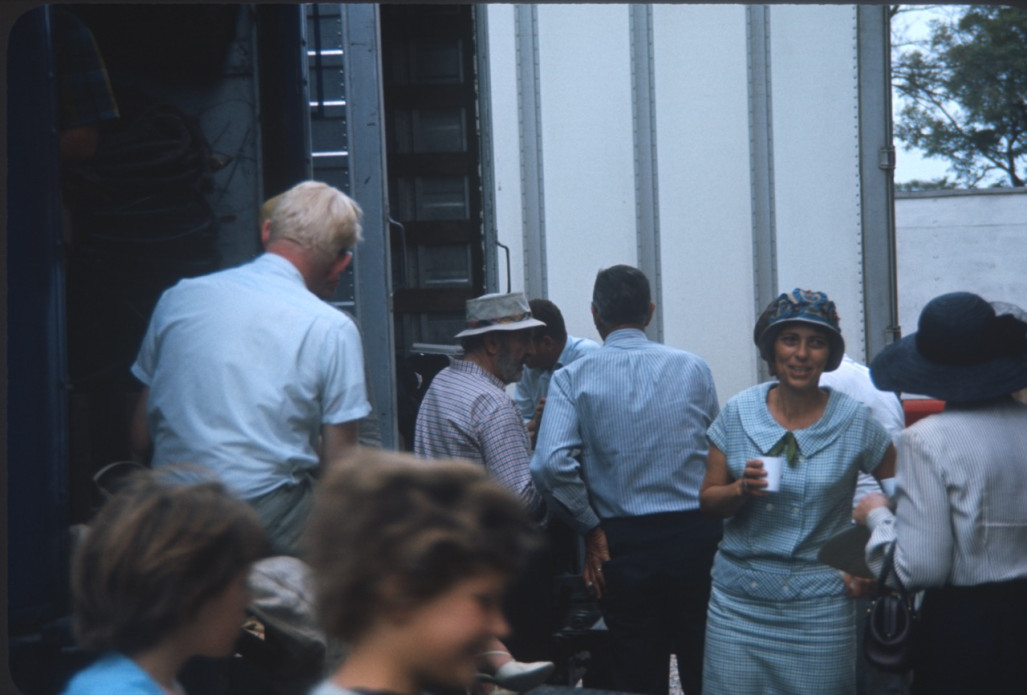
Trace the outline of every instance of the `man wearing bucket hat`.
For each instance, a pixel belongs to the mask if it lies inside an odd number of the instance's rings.
[[[465,355],[437,374],[421,402],[415,426],[414,452],[426,458],[463,458],[482,464],[493,478],[522,498],[528,512],[539,520],[546,507],[533,485],[528,468],[530,450],[525,426],[505,387],[519,380],[523,372],[524,362],[533,352],[532,328],[546,325],[533,317],[523,292],[486,295],[467,301],[467,328],[457,334]]]
[[[505,387],[521,378],[525,361],[533,353],[533,329],[546,325],[533,317],[526,297],[519,293],[490,294],[466,301],[467,328],[457,334],[464,354],[435,376],[422,401],[415,424],[414,452],[425,458],[462,458],[481,464],[493,479],[519,496],[530,517],[541,522],[547,518],[546,504],[536,489],[529,473],[530,447],[526,426]],[[551,594],[546,551],[534,555],[523,573],[514,583],[506,604],[513,635],[505,642],[519,658],[545,659],[553,627],[550,617]],[[487,653],[488,669],[495,669],[494,682],[508,689],[518,689],[503,681],[504,672],[516,672],[519,678],[540,677],[531,684],[539,684],[552,672],[552,664],[545,661],[529,663],[513,662],[498,643]]]
[[[1022,311],[1010,304],[990,303],[973,293],[955,292],[933,298],[920,313],[918,331],[885,348],[871,363],[871,375],[878,388],[926,395],[946,402],[945,410],[915,423],[897,437],[898,465],[894,514],[883,495],[869,494],[856,509],[853,517],[873,530],[866,548],[867,563],[874,572],[881,572],[886,554],[894,543],[894,571],[908,591],[925,590],[912,665],[914,694],[1022,692],[1027,678],[1027,528],[1027,407],[1009,395],[1027,386],[1027,322]]]

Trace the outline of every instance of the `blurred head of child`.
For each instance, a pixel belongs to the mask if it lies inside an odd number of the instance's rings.
[[[245,585],[251,564],[265,553],[266,539],[257,516],[245,502],[232,497],[220,483],[206,482],[185,485],[168,482],[167,477],[147,471],[138,473],[102,507],[74,558],[72,574],[75,632],[81,647],[103,654],[99,660],[72,680],[65,693],[134,692],[128,684],[147,685],[147,678],[169,692],[181,691],[174,677],[191,656],[223,657],[229,655],[239,634],[249,596]]]
[[[507,584],[539,539],[518,498],[491,481],[481,467],[462,461],[424,461],[411,456],[374,450],[359,450],[353,456],[330,467],[319,485],[304,544],[313,570],[320,615],[327,634],[344,643],[349,655],[332,677],[313,692],[317,695],[331,695],[357,690],[413,695],[430,686],[465,687],[474,683],[479,654],[509,630],[500,606]]]

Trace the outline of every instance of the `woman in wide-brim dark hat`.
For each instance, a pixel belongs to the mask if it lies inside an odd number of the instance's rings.
[[[957,292],[936,297],[922,309],[917,332],[886,348],[871,363],[871,375],[878,388],[926,395],[946,401],[945,411],[922,420],[899,434],[896,512],[891,511],[882,495],[869,494],[856,508],[855,518],[873,530],[867,546],[867,563],[878,573],[888,548],[895,543],[894,567],[900,579],[909,590],[926,589],[913,664],[913,693],[922,694],[1024,692],[1027,687],[1027,441],[1027,406],[1014,400],[1011,394],[1027,386],[1027,323],[1021,310],[1010,304],[991,304],[973,293]]]

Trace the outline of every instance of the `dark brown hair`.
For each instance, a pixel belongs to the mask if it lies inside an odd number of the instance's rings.
[[[385,610],[416,606],[438,596],[460,580],[491,569],[513,576],[537,538],[537,532],[527,517],[518,498],[489,479],[481,467],[464,461],[424,460],[408,455],[365,449],[330,467],[319,485],[304,544],[307,560],[313,567],[321,620],[328,634],[347,642],[358,639]],[[385,585],[394,589],[387,598],[382,590]]]
[[[265,552],[266,539],[256,513],[243,501],[233,498],[217,481],[178,486],[149,471],[134,475],[101,509],[73,560],[72,583],[76,635],[82,647],[98,651],[114,649],[130,655],[160,643],[176,629],[192,620],[206,601],[221,592],[241,572]]]
[[[530,300],[529,304],[533,317],[544,322],[545,326],[535,327],[534,336],[536,340],[546,336],[551,337],[558,345],[567,339],[567,333],[564,319],[560,310],[554,303],[546,299],[537,298]]]

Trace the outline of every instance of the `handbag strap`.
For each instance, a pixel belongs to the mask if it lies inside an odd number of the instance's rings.
[[[906,589],[894,568],[894,558],[896,547],[896,542],[892,541],[886,553],[884,563],[878,579],[877,594],[882,595],[889,590],[886,584],[889,573],[894,574],[896,584],[898,589],[898,593],[905,599],[907,595]]]

